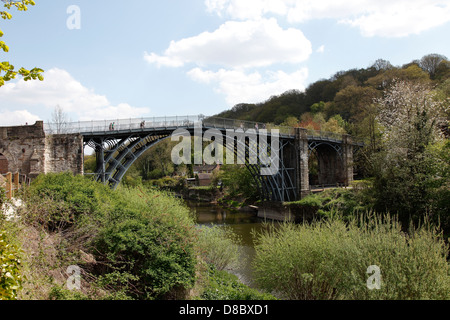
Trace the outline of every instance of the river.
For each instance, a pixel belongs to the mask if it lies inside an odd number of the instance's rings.
[[[258,218],[254,212],[238,212],[220,207],[220,206],[208,203],[192,201],[186,201],[187,205],[195,213],[198,225],[210,225],[227,226],[233,230],[242,240],[241,245],[241,260],[240,267],[229,271],[239,277],[242,282],[249,286],[254,287],[252,280],[252,272],[251,263],[255,253],[252,232],[253,230],[258,231],[262,230],[264,219]]]

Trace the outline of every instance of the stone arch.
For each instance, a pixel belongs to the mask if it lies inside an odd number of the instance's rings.
[[[312,172],[309,177],[311,187],[312,186],[335,186],[338,184],[344,184],[345,182],[344,160],[341,146],[336,144],[325,142],[313,142],[309,144],[309,160],[308,162],[309,168]],[[310,169],[312,169],[313,166],[316,171]]]

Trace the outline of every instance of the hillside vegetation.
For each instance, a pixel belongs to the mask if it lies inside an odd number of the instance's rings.
[[[278,96],[274,96],[263,102],[254,104],[240,103],[231,109],[220,113],[216,116],[227,118],[267,123],[284,124],[324,130],[333,130],[330,124],[324,128],[324,124],[332,118],[342,119],[338,125],[350,134],[360,136],[370,136],[368,124],[373,121],[376,111],[374,104],[374,99],[382,97],[384,91],[390,87],[393,82],[399,80],[424,83],[432,86],[441,97],[448,97],[450,93],[450,62],[447,57],[437,54],[430,54],[418,60],[413,61],[402,66],[394,66],[386,60],[379,59],[371,67],[338,72],[330,78],[317,81],[308,86],[304,92],[293,90],[288,91]]]

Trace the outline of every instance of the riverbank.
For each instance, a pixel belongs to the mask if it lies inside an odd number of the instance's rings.
[[[277,202],[266,202],[262,203],[258,201],[250,202],[244,198],[233,198],[228,196],[219,188],[209,186],[207,187],[190,187],[182,192],[178,192],[177,196],[187,201],[194,201],[219,206],[232,212],[239,212],[252,213],[259,218],[266,220],[300,223],[306,221],[312,221],[316,218],[324,217],[329,211],[333,210],[333,206],[347,213],[353,209],[358,210],[364,209],[361,199],[355,200],[359,195],[358,190],[351,188],[331,188],[322,190],[322,192],[317,192],[298,201],[281,203]],[[355,207],[355,201],[358,201],[360,207]]]
[[[0,215],[0,240],[11,248],[17,248],[14,255],[21,258],[11,275],[20,282],[13,285],[14,297],[21,300],[100,300],[104,299],[129,300],[208,299],[213,291],[220,296],[232,299],[265,299],[270,297],[240,283],[237,277],[224,275],[220,270],[228,265],[215,265],[218,260],[212,259],[219,248],[232,248],[236,245],[231,238],[205,232],[197,227],[191,213],[181,200],[166,192],[142,187],[113,190],[85,178],[68,174],[50,175],[39,178],[29,189],[14,219],[7,219]],[[4,277],[0,273],[0,284]],[[218,257],[224,257],[220,251]],[[230,253],[232,259],[233,249]]]

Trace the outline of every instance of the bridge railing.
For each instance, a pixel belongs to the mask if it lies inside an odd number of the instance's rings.
[[[157,129],[162,128],[169,128],[192,127],[201,122],[204,127],[226,129],[243,129],[244,131],[250,129],[266,129],[270,132],[271,129],[278,129],[281,136],[295,136],[295,127],[282,126],[266,123],[256,122],[215,117],[206,117],[202,115],[187,116],[153,117],[122,119],[94,121],[83,121],[57,124],[53,123],[48,123],[44,124],[44,129],[47,134],[99,133],[142,130],[153,128]],[[331,141],[338,142],[343,140],[343,135],[338,133],[320,131],[316,130],[307,130],[308,137]]]
[[[328,132],[317,130],[307,130],[307,133],[308,137],[315,138],[317,138],[321,140],[326,140],[334,142],[338,142],[343,140],[343,134],[340,133]]]
[[[204,127],[228,129],[242,129],[246,130],[251,129],[279,129],[281,135],[295,135],[294,128],[289,127],[277,126],[270,124],[239,120],[229,119],[217,117],[206,117],[202,115],[195,116],[152,117],[128,119],[105,120],[97,121],[84,121],[56,124],[58,123],[44,123],[44,131],[48,134],[60,134],[109,132],[112,131],[125,131],[154,128],[168,128],[191,127],[201,122]]]
[[[281,135],[295,136],[295,128],[291,127],[283,126],[278,126],[271,124],[267,123],[247,121],[241,120],[230,119],[218,117],[208,117],[203,119],[203,125],[206,127],[218,128],[233,129],[243,129],[244,131],[249,129],[253,129],[257,130],[262,129],[266,129],[270,132],[271,129],[278,129]]]
[[[120,119],[93,121],[82,121],[58,124],[54,123],[48,123],[44,124],[44,131],[48,134],[62,134],[85,133],[104,133],[114,131],[125,131],[142,130],[152,128],[167,128],[190,127],[201,120],[203,116],[182,116],[160,117],[146,117],[140,118]]]

